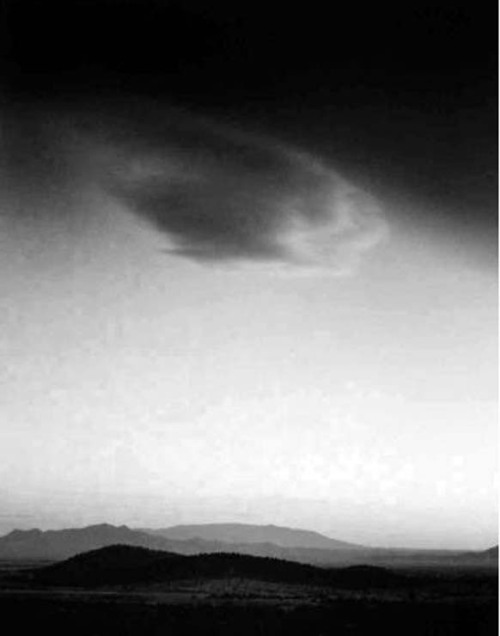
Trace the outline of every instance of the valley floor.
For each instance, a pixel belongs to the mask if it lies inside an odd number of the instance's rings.
[[[288,635],[325,636],[383,634],[389,636],[470,636],[495,636],[498,632],[497,585],[496,570],[484,571],[459,570],[453,571],[408,571],[408,585],[383,589],[368,588],[344,589],[265,582],[242,579],[196,580],[138,586],[91,589],[30,587],[21,581],[13,582],[10,569],[0,572],[0,611],[4,625],[9,625],[12,634],[48,633],[52,636],[192,636],[275,636]]]

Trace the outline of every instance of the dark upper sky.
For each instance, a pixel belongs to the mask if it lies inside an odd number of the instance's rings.
[[[68,102],[99,94],[119,96],[143,95],[240,120],[244,117],[295,142],[306,143],[328,154],[334,137],[336,155],[377,185],[390,172],[392,190],[395,183],[439,207],[439,218],[419,220],[433,229],[451,219],[463,236],[479,237],[484,253],[495,253],[496,188],[496,12],[473,3],[461,6],[454,2],[356,3],[251,3],[151,0],[8,0],[2,4],[7,17],[3,21],[7,87],[30,100],[51,98]]]
[[[293,4],[255,2],[249,3],[153,0],[75,0],[68,2],[57,0],[20,0],[6,3],[13,61],[23,70],[76,74],[101,72],[149,74],[171,72],[180,84],[204,77],[207,94],[220,90],[229,79],[234,89],[275,85],[278,72],[294,78],[301,72],[323,71],[326,77],[333,71],[349,71],[368,82],[370,77],[395,81],[402,78],[386,78],[389,71],[399,76],[411,73],[438,74],[449,86],[460,77],[485,77],[495,69],[495,12],[449,2],[408,2],[395,7],[393,3],[326,3],[314,2]]]

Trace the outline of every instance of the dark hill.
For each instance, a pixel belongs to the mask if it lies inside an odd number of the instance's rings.
[[[162,564],[173,559],[182,559],[183,557],[178,554],[127,545],[112,545],[73,556],[65,561],[36,570],[34,578],[37,582],[59,585],[94,586],[110,584],[124,584],[142,580],[143,576],[153,578],[156,571],[162,569]]]
[[[270,581],[291,584],[322,585],[348,587],[378,586],[385,587],[400,582],[402,577],[384,568],[368,566],[330,570],[283,560],[228,553],[217,553],[186,556],[129,546],[118,545],[107,547],[76,556],[68,560],[34,571],[32,575],[35,583],[57,586],[96,587],[103,585],[124,585],[166,582],[178,580],[204,580],[230,578]]]

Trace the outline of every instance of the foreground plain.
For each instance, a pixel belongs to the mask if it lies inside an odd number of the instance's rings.
[[[481,635],[492,636],[498,633],[498,617],[497,570],[490,568],[413,568],[399,569],[396,576],[383,584],[369,577],[363,583],[363,574],[338,585],[319,585],[255,579],[238,576],[237,568],[215,578],[211,575],[172,581],[136,582],[129,584],[82,586],[50,585],[34,582],[29,573],[33,572],[33,563],[4,563],[0,567],[0,610],[4,625],[11,625],[15,634],[49,633],[53,636],[71,636],[228,635],[258,636],[301,635],[313,636],[374,634],[421,636]]]

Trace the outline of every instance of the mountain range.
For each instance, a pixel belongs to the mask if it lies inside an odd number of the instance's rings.
[[[38,529],[28,530],[15,530],[0,538],[0,559],[32,559],[55,560],[65,559],[80,553],[115,544],[121,544],[184,554],[220,551],[221,545],[196,540],[184,541],[174,541],[142,531],[132,529],[126,526],[115,526],[108,524],[100,524],[79,528],[42,531]]]
[[[58,560],[65,559],[80,553],[115,544],[121,544],[171,552],[188,555],[192,554],[222,552],[234,552],[256,556],[279,558],[302,562],[316,562],[315,553],[320,553],[319,562],[329,554],[334,563],[346,553],[361,547],[332,539],[315,532],[274,526],[255,526],[240,524],[217,524],[194,526],[176,526],[159,530],[147,529],[132,529],[126,526],[114,526],[107,523],[79,528],[42,531],[38,529],[28,530],[15,530],[0,538],[0,559],[27,559]]]
[[[78,554],[118,544],[183,555],[222,553],[237,553],[241,555],[279,559],[313,565],[329,566],[371,564],[428,564],[494,566],[498,561],[498,547],[476,552],[457,551],[371,548],[340,541],[312,531],[270,525],[264,526],[241,524],[215,524],[175,526],[162,529],[132,529],[123,525],[98,524],[81,528],[42,531],[38,529],[26,530],[15,530],[0,538],[0,560],[33,560],[58,561],[72,557]]]
[[[237,523],[216,523],[212,524],[188,525],[179,525],[162,529],[144,529],[148,533],[169,539],[186,541],[187,540],[200,539],[206,541],[215,541],[233,544],[270,544],[284,548],[310,548],[328,550],[349,550],[362,548],[362,546],[349,543],[330,538],[317,532],[272,525],[256,525]]]

